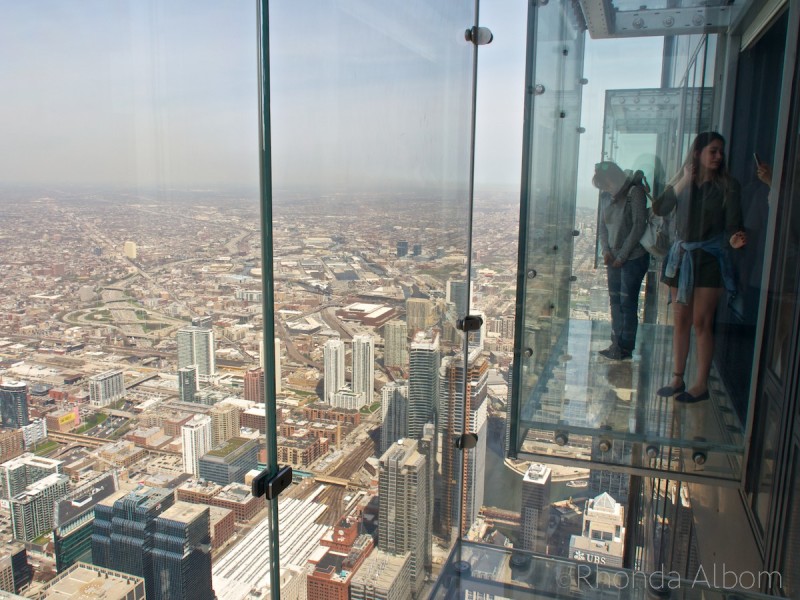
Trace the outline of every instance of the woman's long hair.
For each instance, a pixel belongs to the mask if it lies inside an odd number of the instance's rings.
[[[712,177],[712,183],[720,187],[723,191],[727,191],[731,179],[727,169],[724,151],[724,147],[726,142],[723,136],[716,132],[712,131],[699,133],[692,144],[689,152],[685,160],[680,169],[668,184],[673,186],[678,182],[683,175],[685,167],[691,165],[696,177],[700,172],[700,155],[703,149],[714,141],[720,141],[723,145],[723,158],[719,167]]]

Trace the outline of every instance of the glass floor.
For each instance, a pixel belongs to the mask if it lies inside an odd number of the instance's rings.
[[[430,595],[431,599],[529,599],[594,598],[629,600],[639,599],[728,600],[752,600],[774,598],[755,592],[710,587],[714,580],[709,572],[704,571],[696,580],[674,578],[656,571],[650,573],[601,566],[488,545],[462,542],[460,548],[454,549],[446,568]]]
[[[710,381],[710,399],[694,404],[683,404],[657,395],[656,391],[670,381],[671,371],[671,325],[640,324],[633,360],[616,361],[607,359],[598,353],[610,343],[610,322],[571,319],[562,328],[549,353],[549,357],[521,408],[522,431],[526,432],[518,454],[519,458],[557,464],[591,463],[647,476],[667,471],[672,479],[704,481],[713,480],[736,482],[740,479],[745,428],[731,405],[720,380],[712,369]],[[690,356],[686,379],[690,382],[693,370]]]

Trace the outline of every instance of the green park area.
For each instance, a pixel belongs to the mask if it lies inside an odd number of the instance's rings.
[[[378,401],[368,406],[364,406],[360,408],[360,412],[364,414],[371,414],[375,412],[375,411],[379,409],[381,403]]]
[[[81,434],[90,429],[105,421],[108,416],[102,413],[94,413],[84,419],[83,424],[72,432],[76,434]]]

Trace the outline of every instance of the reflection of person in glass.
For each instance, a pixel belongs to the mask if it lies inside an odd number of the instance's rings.
[[[739,183],[727,173],[724,157],[724,138],[715,132],[704,132],[696,138],[681,172],[673,180],[662,195],[653,201],[653,212],[658,215],[666,215],[675,210],[676,239],[666,260],[662,281],[669,285],[674,308],[673,377],[670,384],[658,390],[659,395],[667,397],[677,394],[676,401],[695,402],[708,399],[708,380],[714,348],[713,327],[715,311],[724,286],[731,296],[736,294],[736,287],[727,247],[742,248],[748,241],[743,230]],[[695,381],[687,391],[683,377],[688,357],[692,325],[695,331],[697,350],[697,372]]]
[[[603,261],[606,266],[610,302],[612,333],[612,344],[599,353],[607,358],[617,360],[630,358],[634,349],[638,322],[638,301],[642,281],[649,265],[649,255],[639,243],[646,226],[646,198],[640,171],[628,177],[618,165],[612,162],[601,162],[596,165],[593,183],[601,191],[600,200],[599,233]]]

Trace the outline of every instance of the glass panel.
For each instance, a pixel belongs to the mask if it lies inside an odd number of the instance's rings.
[[[791,598],[800,591],[800,579],[798,565],[797,549],[800,544],[800,510],[796,502],[790,502],[787,511],[787,519],[783,531],[783,558],[781,566],[782,581],[771,589],[776,592],[780,591],[785,596]],[[788,473],[786,488],[786,494],[788,498],[797,498],[800,493],[800,452],[795,445],[792,460],[792,466]]]
[[[250,406],[240,399],[243,370],[257,365],[262,324],[259,256],[257,31],[253,3],[136,0],[108,3],[45,1],[36,4],[0,2],[3,108],[0,114],[0,250],[2,279],[17,281],[3,290],[1,311],[3,427],[3,461],[7,461],[7,435],[21,434],[11,448],[34,452],[2,466],[22,475],[23,488],[2,499],[4,525],[13,504],[13,536],[28,545],[33,574],[32,592],[79,558],[88,557],[99,571],[84,569],[79,576],[89,586],[125,583],[118,571],[142,577],[148,598],[213,598],[223,592],[217,567],[223,554],[241,561],[243,547],[231,542],[254,526],[261,504],[250,495],[245,473],[257,468],[264,435],[255,429],[240,430],[240,413]],[[8,380],[20,380],[14,414],[7,421]],[[261,529],[261,544],[269,538],[269,531]],[[206,500],[229,508],[208,508]]]
[[[574,76],[570,52],[564,51],[561,79],[553,72],[560,65],[552,60],[539,69],[540,56],[549,57],[571,45],[575,29],[567,15],[564,30],[545,19],[558,13],[559,3],[536,10],[546,30],[535,39],[533,95],[529,150],[521,228],[525,253],[524,289],[519,292],[524,309],[519,394],[519,427],[515,449],[529,459],[572,465],[591,463],[626,466],[639,473],[662,470],[706,479],[738,480],[747,414],[735,390],[748,388],[729,374],[731,358],[723,358],[734,342],[729,338],[739,320],[739,287],[728,295],[730,303],[715,301],[709,312],[712,321],[716,312],[721,338],[716,362],[693,344],[688,310],[670,302],[669,286],[656,283],[666,275],[668,244],[660,253],[648,253],[637,238],[646,227],[647,210],[662,211],[661,232],[669,238],[697,236],[692,229],[706,217],[689,217],[690,207],[700,204],[681,200],[677,214],[674,190],[698,133],[710,130],[715,120],[714,88],[703,87],[716,67],[716,37],[701,34],[672,40],[661,52],[657,41],[598,41],[587,72],[590,94],[595,77],[614,77],[629,84],[643,79],[626,72],[624,64],[603,63],[602,43],[618,44],[617,54],[608,54],[609,61],[628,51],[637,55],[636,72],[649,72],[656,81],[666,82],[661,70],[677,82],[676,87],[607,89],[600,164],[583,159],[577,164],[578,139],[586,142],[585,156],[594,143],[591,135],[577,136],[561,124],[571,113],[563,108],[564,101],[579,95],[580,84],[571,91],[548,95],[553,85],[576,82],[584,75],[580,60]],[[577,204],[573,181],[592,178],[600,193],[596,227],[582,214],[571,223],[579,242],[573,246],[567,224]],[[739,193],[710,226],[721,240],[727,227],[743,227]],[[719,279],[698,282],[697,289],[723,285],[717,259],[702,269]],[[582,235],[595,233],[597,255],[586,261]],[[714,403],[672,401],[677,393],[688,399],[714,397]],[[591,107],[580,127],[595,122]],[[687,382],[690,391],[666,392]],[[681,315],[679,333],[672,328],[677,314]],[[561,45],[552,39],[555,31],[561,31]],[[748,370],[740,359],[737,373]],[[676,334],[682,341],[672,348]]]
[[[336,598],[344,581],[354,597],[373,587],[378,573],[393,590],[423,598],[463,527],[483,503],[482,488],[486,438],[485,359],[465,363],[465,338],[456,323],[470,312],[471,282],[469,244],[474,47],[463,35],[476,21],[474,0],[443,3],[334,0],[322,2],[274,2],[270,8],[270,42],[276,328],[287,359],[282,365],[278,459],[306,479],[281,497],[281,567],[307,580],[308,598]],[[478,432],[480,444],[467,452],[454,448],[463,431]],[[318,453],[302,451],[324,441]]]
[[[733,114],[723,114],[732,101],[719,96],[731,68],[717,52],[718,36],[694,33],[663,41],[634,39],[586,41],[585,60],[578,61],[578,80],[586,83],[578,146],[561,122],[570,113],[559,108],[570,92],[548,96],[553,84],[573,83],[571,68],[557,63],[573,55],[565,50],[573,41],[569,9],[561,23],[554,18],[566,3],[538,5],[529,42],[529,110],[525,144],[521,222],[521,255],[515,393],[517,427],[504,472],[504,489],[513,490],[515,498],[484,510],[486,533],[472,535],[469,542],[486,542],[538,553],[532,564],[546,563],[540,555],[617,565],[652,572],[664,564],[690,579],[711,557],[701,554],[700,538],[721,539],[716,517],[709,518],[706,495],[713,501],[717,485],[736,486],[741,478],[749,406],[738,401],[747,394],[754,334],[744,335],[740,305],[743,280],[752,271],[740,270],[738,280],[722,280],[735,250],[729,235],[744,229],[742,185],[754,168],[737,159],[750,144],[738,111],[748,103],[744,91]],[[664,249],[641,246],[649,210],[664,219],[661,229],[671,240]],[[563,240],[561,215],[566,211],[576,214],[566,269],[556,267]],[[710,143],[703,135],[727,120],[734,122],[725,137],[707,136],[730,160],[701,158]],[[677,271],[691,268],[698,277],[688,298],[677,298]],[[750,98],[777,114],[775,80],[770,76],[763,95]],[[772,478],[774,451],[764,448],[762,467],[765,487]],[[605,109],[601,125],[595,114],[599,94],[592,87],[599,80]],[[765,493],[755,505],[759,515],[766,515],[770,499]],[[750,344],[749,355],[732,356],[735,345]],[[745,515],[726,506],[726,518],[745,519]],[[481,563],[478,559],[459,567],[469,574]],[[584,196],[600,202],[583,211]],[[555,67],[571,74],[559,79],[551,72]],[[758,554],[754,540],[741,550]],[[707,335],[718,336],[716,355]],[[771,33],[783,40],[779,21]],[[553,41],[554,31],[561,35],[561,48]],[[582,180],[595,184],[584,194]],[[775,138],[774,125],[763,136]],[[680,252],[691,253],[682,264]],[[542,55],[550,60],[540,69]]]
[[[544,557],[532,553],[501,548],[485,544],[465,543],[461,553],[463,561],[452,564],[449,572],[439,580],[431,598],[436,599],[465,598],[554,599],[597,598],[625,600],[650,599],[656,597],[678,597],[688,600],[727,600],[731,598],[731,590],[713,589],[704,584],[702,580],[682,579],[672,572],[649,572],[615,568],[604,565]],[[736,589],[735,597],[744,600],[765,600],[772,597],[758,593],[746,578],[743,589]]]

